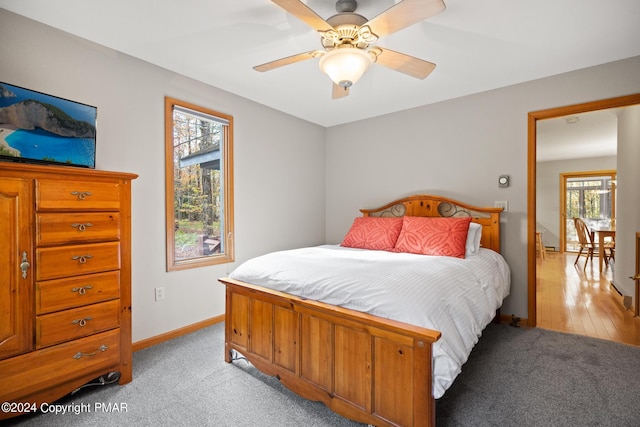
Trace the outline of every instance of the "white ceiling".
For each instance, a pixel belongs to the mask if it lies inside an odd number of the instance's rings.
[[[315,31],[268,0],[135,0],[0,0],[0,7],[220,88],[317,124],[327,127],[397,111],[630,57],[640,55],[640,0],[539,0],[532,2],[509,0],[444,0],[448,8],[444,12],[382,39],[378,45],[437,63],[436,69],[426,80],[418,80],[376,65],[352,88],[350,96],[336,100],[331,99],[331,80],[318,69],[317,58],[263,73],[253,71],[253,66],[284,57],[320,48],[320,39]],[[607,156],[616,154],[616,111],[606,110],[581,115],[578,123],[569,126],[564,118],[538,121],[538,161],[582,157]],[[360,0],[357,12],[370,19],[393,5],[395,0]],[[335,13],[335,0],[306,0],[307,5],[325,19]]]
[[[438,67],[426,80],[418,80],[375,64],[352,89],[349,97],[331,100],[331,80],[318,69],[317,58],[263,73],[253,71],[253,66],[283,57],[320,48],[320,39],[316,32],[268,0],[0,0],[0,7],[25,16],[301,118],[326,127],[384,114],[630,57],[640,55],[640,0],[445,0],[448,9],[438,15],[381,39],[378,45],[436,63]],[[370,19],[393,5],[394,0],[360,0],[357,12]],[[325,19],[335,13],[335,0],[306,0],[307,5]]]
[[[617,141],[618,115],[621,109],[607,109],[557,118],[537,121],[536,161],[546,161],[595,157],[617,156]]]

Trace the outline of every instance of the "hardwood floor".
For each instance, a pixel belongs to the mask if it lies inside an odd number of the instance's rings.
[[[538,254],[537,263],[537,326],[541,328],[584,335],[640,346],[640,318],[634,317],[633,310],[626,310],[623,305],[622,298],[610,283],[613,276],[610,268],[605,268],[601,275],[598,271],[598,259],[594,256],[594,262],[588,264],[586,270],[582,270],[585,257],[581,258],[577,266],[573,265],[577,254],[569,253],[547,252],[545,261]]]

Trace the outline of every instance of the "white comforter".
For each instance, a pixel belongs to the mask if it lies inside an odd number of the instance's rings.
[[[440,331],[443,337],[433,346],[434,370],[433,395],[439,399],[454,381],[486,325],[491,321],[510,289],[510,270],[502,256],[488,249],[482,249],[476,254],[463,259],[345,248],[337,245],[326,245],[271,253],[245,262],[232,272],[230,278],[300,296]]]

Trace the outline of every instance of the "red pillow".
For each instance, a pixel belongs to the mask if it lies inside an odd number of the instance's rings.
[[[393,249],[403,224],[403,219],[395,217],[357,217],[342,242],[341,246],[374,250],[389,250]]]
[[[465,258],[466,241],[471,217],[453,218],[429,217],[415,217],[405,216],[402,229],[395,246],[395,251],[429,255],[447,256],[461,258]]]

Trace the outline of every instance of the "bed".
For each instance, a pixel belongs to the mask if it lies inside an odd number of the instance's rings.
[[[472,227],[480,230],[477,246],[471,257],[468,244],[464,256],[429,256],[397,250],[373,250],[337,245],[326,245],[267,254],[245,262],[220,282],[226,286],[225,361],[232,362],[235,352],[239,353],[266,375],[275,376],[289,389],[307,399],[321,401],[336,413],[357,421],[374,425],[425,426],[435,425],[435,402],[452,383],[484,328],[494,318],[509,290],[509,269],[500,253],[500,208],[482,208],[438,196],[417,195],[397,200],[377,209],[362,209],[362,218],[399,218],[403,221],[413,221],[420,217],[467,218],[469,234],[464,236],[469,242]],[[426,280],[418,275],[420,270],[439,271],[432,279]],[[426,287],[443,280],[448,286]]]

